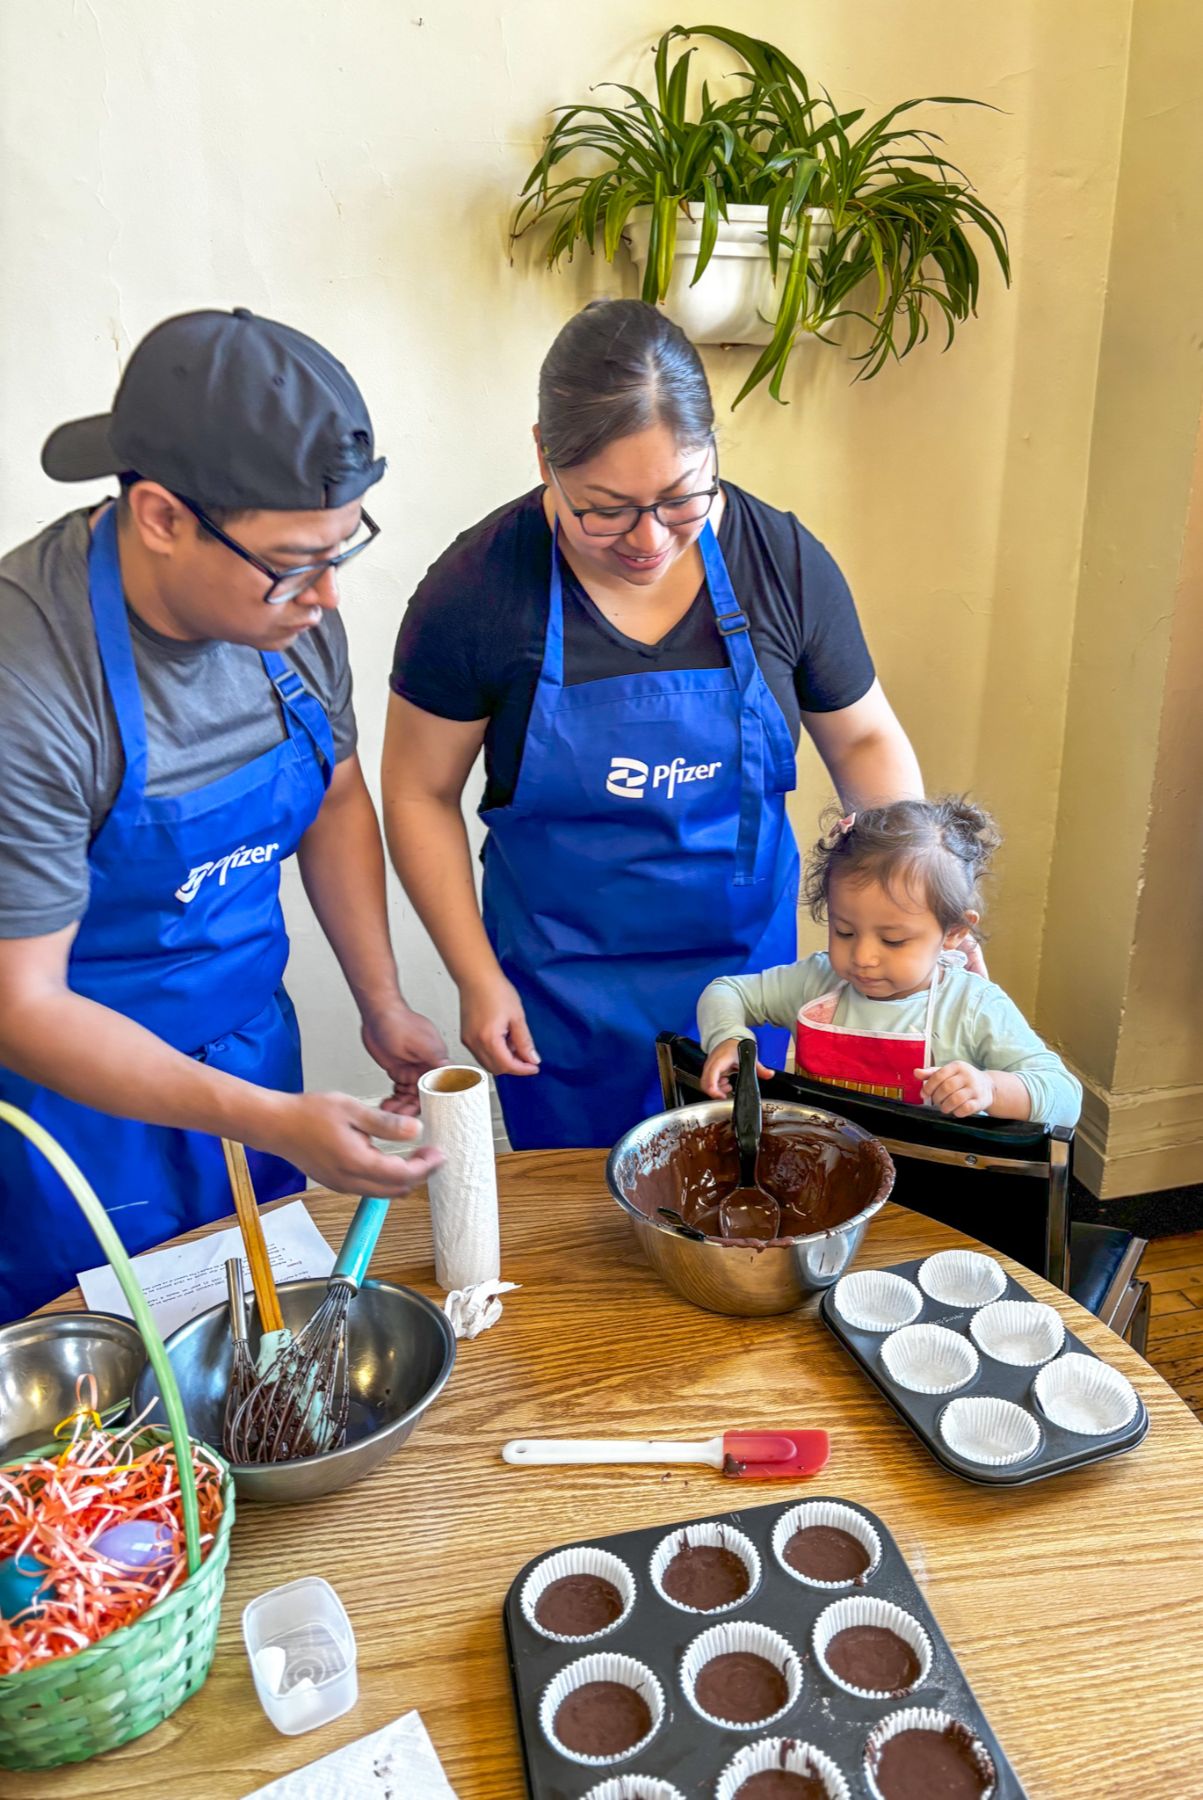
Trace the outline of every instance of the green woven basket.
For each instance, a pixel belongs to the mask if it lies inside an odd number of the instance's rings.
[[[35,1769],[82,1761],[123,1744],[160,1724],[202,1685],[213,1661],[234,1511],[234,1483],[221,1458],[223,1513],[207,1557],[201,1559],[198,1504],[187,1425],[174,1373],[124,1249],[102,1205],[72,1160],[43,1128],[18,1109],[0,1101],[0,1121],[18,1130],[46,1156],[80,1205],[117,1276],[145,1343],[168,1417],[169,1431],[148,1430],[135,1441],[141,1445],[172,1440],[179,1467],[189,1574],[179,1586],[135,1621],[85,1650],[0,1679],[0,1769]]]

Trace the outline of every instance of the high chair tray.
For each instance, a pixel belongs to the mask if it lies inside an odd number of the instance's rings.
[[[851,1324],[838,1310],[838,1283],[823,1294],[819,1309],[824,1322],[938,1461],[959,1477],[981,1485],[1008,1487],[1024,1485],[1110,1458],[1136,1447],[1148,1433],[1149,1416],[1138,1395],[1134,1414],[1117,1429],[1095,1435],[1067,1429],[1047,1416],[1036,1394],[1036,1381],[1042,1370],[1070,1354],[1106,1362],[1067,1327],[1060,1347],[1039,1364],[1018,1366],[993,1359],[978,1347],[978,1369],[964,1384],[938,1394],[915,1392],[894,1379],[882,1361],[883,1348],[900,1327],[871,1331]],[[1017,1460],[994,1464],[968,1459],[951,1446],[941,1432],[941,1420],[949,1403],[964,1398],[998,1398],[1016,1405],[1036,1423],[1035,1448]],[[912,1283],[922,1295],[922,1307],[907,1324],[942,1326],[972,1343],[971,1322],[984,1306],[954,1305],[935,1300],[919,1288],[918,1273],[926,1258],[893,1264],[884,1273]],[[998,1260],[983,1253],[983,1259],[995,1264],[1005,1283],[996,1300],[1036,1303],[1035,1296],[997,1265]]]

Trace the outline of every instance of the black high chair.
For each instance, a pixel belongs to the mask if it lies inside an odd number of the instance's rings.
[[[927,1109],[778,1071],[760,1084],[763,1097],[821,1108],[849,1119],[882,1141],[897,1165],[893,1201],[974,1237],[1033,1270],[1061,1288],[1143,1354],[1147,1340],[1150,1297],[1148,1284],[1135,1279],[1147,1240],[1119,1228],[1068,1221],[1068,1188],[1073,1132],[1070,1128],[988,1118],[953,1119]],[[662,1032],[656,1042],[665,1109],[708,1099],[699,1086],[706,1055],[693,1039]]]

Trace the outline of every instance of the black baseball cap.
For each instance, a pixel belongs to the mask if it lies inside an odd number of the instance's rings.
[[[79,481],[134,472],[206,507],[303,511],[342,507],[382,478],[386,461],[375,457],[372,424],[360,391],[345,367],[316,341],[285,325],[236,307],[232,312],[197,311],[170,318],[157,326],[134,348],[108,413],[66,423],[53,432],[42,450],[42,469],[55,480]]]

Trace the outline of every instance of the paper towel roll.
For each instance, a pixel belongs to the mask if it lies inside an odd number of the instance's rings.
[[[488,1081],[481,1069],[449,1064],[422,1075],[417,1086],[426,1142],[444,1152],[446,1160],[428,1179],[437,1281],[445,1291],[466,1288],[483,1281],[496,1280],[500,1274],[499,1224],[495,1158]]]

